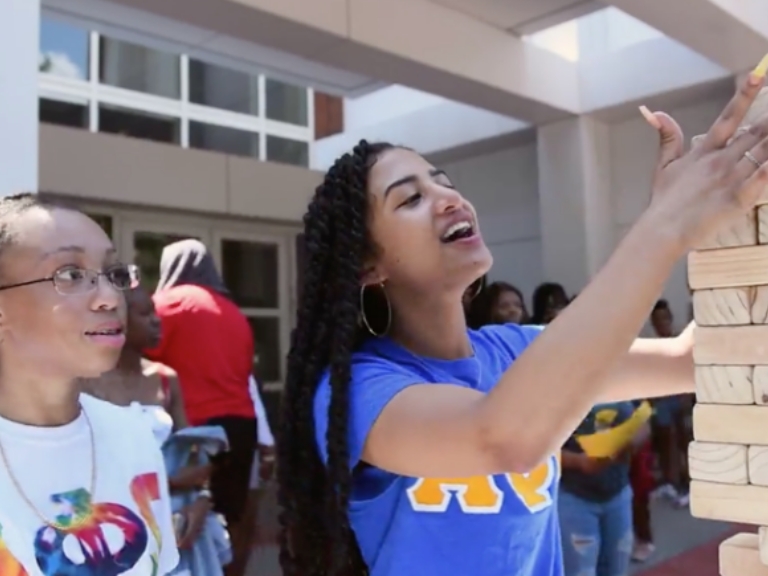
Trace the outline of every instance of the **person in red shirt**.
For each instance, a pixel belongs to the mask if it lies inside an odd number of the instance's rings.
[[[228,435],[230,450],[214,462],[210,486],[215,510],[226,518],[233,549],[233,561],[227,569],[228,574],[239,574],[247,561],[248,551],[247,535],[251,532],[242,520],[247,503],[251,470],[257,443],[257,422],[248,384],[253,369],[254,341],[250,326],[227,290],[207,248],[199,240],[187,239],[166,246],[161,256],[159,284],[153,298],[162,329],[161,341],[157,348],[146,352],[147,357],[173,368],[178,375],[187,416],[191,425],[217,425],[223,427]]]

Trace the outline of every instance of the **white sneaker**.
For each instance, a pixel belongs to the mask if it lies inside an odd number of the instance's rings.
[[[636,542],[633,548],[631,559],[633,562],[640,563],[644,563],[652,556],[655,551],[655,545],[652,543],[640,542]]]
[[[657,499],[662,499],[675,500],[679,495],[675,488],[670,484],[664,484],[655,489],[651,494],[652,498]]]
[[[690,502],[690,498],[688,494],[679,494],[674,500],[674,506],[680,508],[684,508],[688,507]]]

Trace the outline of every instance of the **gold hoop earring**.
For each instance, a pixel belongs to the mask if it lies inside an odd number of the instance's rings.
[[[483,288],[483,282],[481,277],[480,279],[476,280],[477,287],[473,294],[470,296],[469,300],[471,301],[473,300],[482,292]]]
[[[383,282],[378,284],[381,289],[387,306],[387,323],[385,328],[381,333],[377,333],[371,326],[366,316],[364,303],[365,297],[365,291],[368,286],[363,284],[360,289],[360,319],[363,324],[370,334],[376,337],[381,337],[388,333],[391,326],[392,318],[392,308],[385,291]]]

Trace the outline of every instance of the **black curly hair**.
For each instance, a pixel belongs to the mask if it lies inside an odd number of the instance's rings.
[[[279,432],[277,459],[278,497],[281,509],[280,560],[284,576],[360,576],[369,574],[349,523],[348,506],[352,481],[347,440],[351,354],[368,334],[359,323],[361,303],[360,293],[364,259],[377,251],[368,232],[368,176],[370,169],[382,153],[397,147],[391,144],[361,141],[351,152],[338,159],[317,188],[304,219],[305,265],[296,326],[292,336]],[[314,396],[322,373],[327,367],[330,372],[331,394],[327,437],[327,463],[322,462],[317,449],[313,413]],[[365,291],[365,315],[376,331],[387,324],[387,305],[381,292],[373,288]]]

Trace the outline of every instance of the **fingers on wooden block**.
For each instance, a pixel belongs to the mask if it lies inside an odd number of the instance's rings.
[[[750,213],[728,227],[720,230],[710,237],[701,242],[697,249],[703,250],[754,245],[758,243],[758,219],[755,211],[751,211]]]
[[[741,533],[731,537],[721,543],[719,549],[719,575],[724,576],[768,576],[768,567],[761,560],[760,536],[756,534]]]
[[[689,470],[691,479],[727,484],[744,485],[749,483],[748,468],[748,446],[734,444],[714,443],[693,441],[688,448]],[[768,464],[768,453],[766,453],[766,464]],[[765,472],[768,478],[768,467]]]
[[[753,286],[768,285],[768,245],[756,245],[710,250],[706,250],[691,252],[688,257],[688,272],[689,286],[693,290],[744,287]]]

